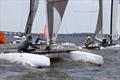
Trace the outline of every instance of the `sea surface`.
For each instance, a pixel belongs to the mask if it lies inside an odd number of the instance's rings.
[[[56,58],[53,60],[51,60],[51,66],[46,68],[33,68],[28,66],[24,66],[16,63],[10,63],[6,61],[0,61],[0,80],[120,80],[120,47],[115,47],[117,48],[108,48],[100,50],[86,50],[89,52],[103,56],[104,62],[103,66],[102,64],[101,66],[89,63],[85,63],[78,61],[72,61],[67,54],[59,57],[60,58]],[[94,35],[88,34],[70,34],[66,35],[59,35],[57,41],[59,43],[68,42],[77,44],[79,46],[83,45],[84,41],[84,40],[88,35],[92,36]],[[11,41],[12,37],[9,36],[9,41]],[[118,39],[117,43],[120,44],[120,42]]]

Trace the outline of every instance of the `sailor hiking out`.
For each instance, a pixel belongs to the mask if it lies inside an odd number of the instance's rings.
[[[26,41],[25,39],[18,47],[18,52],[26,52],[35,51],[35,47],[37,49],[39,48],[37,47],[36,46],[32,44],[32,39],[31,35],[27,35]],[[33,49],[29,49],[29,46],[33,47],[31,48]]]

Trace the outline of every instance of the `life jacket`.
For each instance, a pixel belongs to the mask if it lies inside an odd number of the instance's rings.
[[[7,38],[2,34],[4,33],[0,32],[0,44],[6,44],[7,42]]]
[[[91,42],[89,37],[87,40],[87,44],[90,44]]]

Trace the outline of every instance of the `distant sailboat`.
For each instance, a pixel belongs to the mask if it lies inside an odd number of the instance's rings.
[[[120,18],[120,0],[111,0],[111,11],[110,26],[110,40],[109,45],[112,45],[112,41],[114,40],[118,40],[120,37],[120,22],[119,24]],[[103,33],[103,5],[101,4],[103,4],[102,0],[99,0],[99,7],[100,5],[99,10],[98,20],[95,33],[95,39],[101,43],[105,44],[104,43],[104,39],[106,41],[102,35]]]

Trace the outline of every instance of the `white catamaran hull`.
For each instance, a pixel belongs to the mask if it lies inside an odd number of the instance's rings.
[[[90,53],[86,52],[78,51],[71,51],[70,56],[72,60],[76,61],[89,62],[94,64],[101,65],[104,63],[103,58],[102,56]]]
[[[43,55],[40,55],[28,53],[1,53],[0,56],[0,60],[6,60],[12,62],[22,63],[24,65],[28,65],[34,67],[49,67],[50,65],[50,59],[47,57]]]

